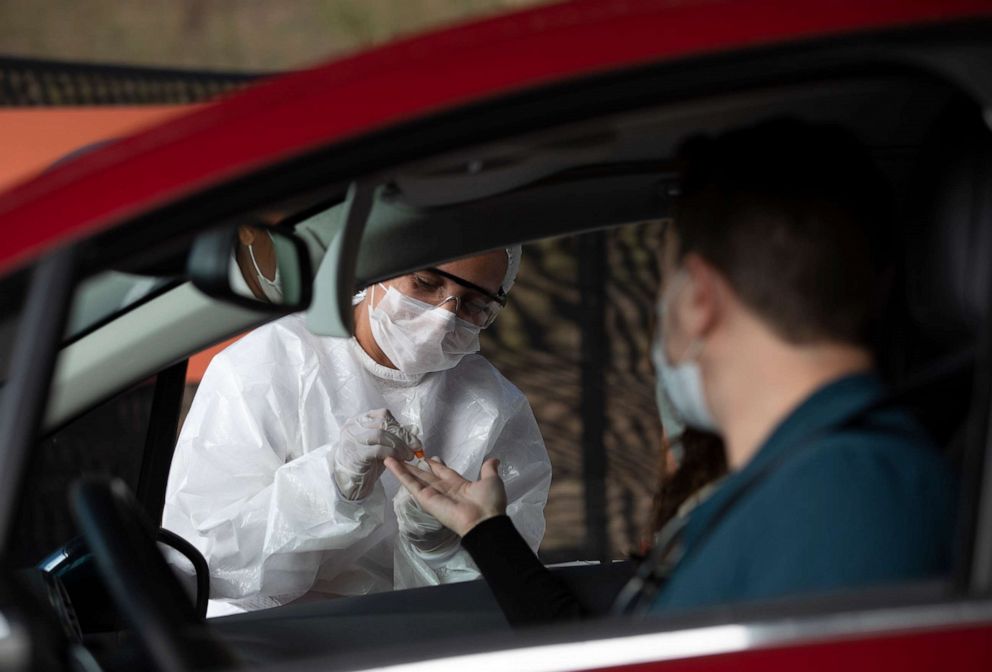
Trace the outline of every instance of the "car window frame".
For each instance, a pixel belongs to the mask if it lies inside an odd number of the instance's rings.
[[[23,316],[16,334],[11,368],[0,405],[0,561],[7,557],[16,523],[17,512],[29,467],[29,458],[38,436],[42,416],[47,405],[48,395],[77,273],[77,246],[69,245],[58,249],[37,262],[28,287]]]

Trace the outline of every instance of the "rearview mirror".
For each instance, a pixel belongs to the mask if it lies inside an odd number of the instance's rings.
[[[259,311],[282,313],[300,311],[310,306],[312,292],[312,276],[308,252],[303,242],[290,233],[267,226],[239,225],[201,234],[194,242],[188,259],[187,272],[194,286],[209,296]]]

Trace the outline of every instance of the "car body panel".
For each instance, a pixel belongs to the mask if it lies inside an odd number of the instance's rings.
[[[720,670],[733,670],[737,672],[767,672],[803,670],[811,672],[845,670],[985,670],[992,664],[992,640],[987,627],[965,627],[958,629],[945,629],[880,636],[854,636],[809,644],[769,648],[756,648],[752,650],[675,661],[602,668],[617,672],[646,672],[656,670],[668,672],[706,672]]]
[[[61,241],[73,239],[258,168],[380,129],[476,101],[610,71],[683,58],[866,31],[930,24],[992,15],[992,4],[979,0],[841,0],[797,4],[788,0],[714,0],[693,2],[580,0],[507,15],[404,40],[311,70],[282,76],[145,132],[141,132],[51,171],[0,196],[0,222],[7,242],[0,251],[0,270],[24,261]]]
[[[741,621],[710,625],[657,626],[658,632],[650,632],[651,624],[639,621],[627,623],[630,634],[624,634],[621,622],[598,637],[586,631],[585,638],[459,655],[367,668],[401,672],[454,672],[467,669],[502,669],[520,672],[572,672],[587,671],[644,672],[655,670],[670,672],[701,672],[721,670],[772,672],[776,670],[987,669],[992,662],[992,643],[987,625],[992,612],[988,602],[939,603],[868,611],[847,610],[801,618]]]

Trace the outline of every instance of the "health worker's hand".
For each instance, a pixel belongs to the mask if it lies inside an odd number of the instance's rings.
[[[414,458],[414,451],[421,450],[421,443],[414,428],[401,426],[388,409],[378,409],[349,419],[342,426],[340,440],[333,458],[333,476],[341,493],[347,500],[359,500],[368,496],[384,470],[383,460],[389,456],[404,461]]]
[[[422,471],[413,465],[404,463],[392,458],[386,458],[385,465],[414,497],[422,509],[433,516],[446,527],[463,536],[479,523],[486,519],[505,514],[507,501],[505,489],[497,470],[499,461],[491,458],[483,464],[478,482],[467,480],[455,471],[433,459],[429,463],[432,472]]]

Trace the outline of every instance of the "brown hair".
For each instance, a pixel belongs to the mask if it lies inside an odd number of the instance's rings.
[[[681,182],[676,221],[680,242],[680,255],[695,251],[725,275],[741,299],[784,339],[794,343],[825,341],[864,344],[867,340],[879,264],[878,253],[891,219],[888,187],[867,153],[854,136],[840,128],[779,119],[712,138],[696,137],[680,148]]]
[[[681,438],[683,455],[681,463],[673,473],[668,473],[666,466],[667,460],[663,460],[658,490],[654,498],[650,526],[650,533],[658,532],[669,520],[675,517],[684,502],[704,487],[727,473],[727,464],[724,445],[719,436],[687,427]]]

